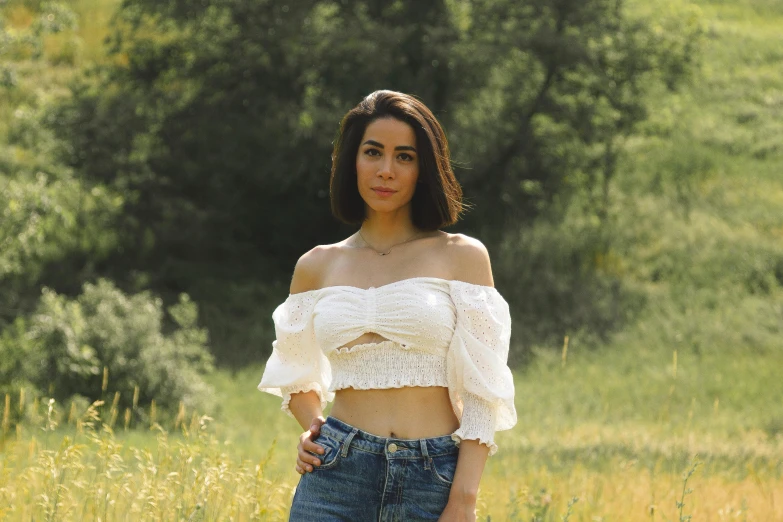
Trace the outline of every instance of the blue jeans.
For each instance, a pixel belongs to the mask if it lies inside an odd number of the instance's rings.
[[[324,522],[344,521],[349,522],[391,522],[436,521],[446,506],[457,465],[459,448],[449,435],[431,438],[415,439],[386,438],[371,434],[330,416],[322,426],[316,442],[325,448],[324,455],[312,453],[322,464],[301,475],[291,506],[289,522],[313,521]]]

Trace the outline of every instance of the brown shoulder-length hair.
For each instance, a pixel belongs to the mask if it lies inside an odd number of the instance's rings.
[[[409,124],[414,130],[418,152],[419,176],[412,202],[412,220],[414,225],[420,229],[432,231],[455,223],[463,209],[462,190],[453,173],[446,136],[440,124],[430,110],[419,99],[407,94],[386,90],[372,92],[345,115],[341,122],[339,134],[334,144],[330,182],[331,209],[334,216],[345,223],[360,225],[365,218],[365,203],[358,192],[357,181],[356,160],[361,140],[368,125],[378,119],[390,117]]]

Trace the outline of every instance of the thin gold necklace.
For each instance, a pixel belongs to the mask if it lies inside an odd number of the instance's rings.
[[[384,256],[389,254],[394,247],[411,241],[417,237],[420,233],[416,233],[416,234],[410,238],[402,242],[393,245],[385,252],[380,252],[368,242],[366,240],[362,234],[360,228],[358,233],[367,246],[369,247],[379,255]]]

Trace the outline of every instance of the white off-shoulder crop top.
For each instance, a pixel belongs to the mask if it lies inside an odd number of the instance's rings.
[[[324,409],[336,390],[349,387],[356,389],[382,389],[409,386],[448,386],[452,406],[461,426],[450,436],[458,444],[465,439],[476,439],[490,448],[489,456],[497,451],[493,433],[514,427],[517,421],[512,373],[507,365],[511,323],[508,304],[494,287],[432,277],[413,277],[377,287],[332,286],[290,295],[272,314],[277,337],[257,389],[282,397],[282,410],[293,417],[288,405],[292,393],[315,390]],[[386,339],[380,342],[343,347],[367,332],[377,333]]]

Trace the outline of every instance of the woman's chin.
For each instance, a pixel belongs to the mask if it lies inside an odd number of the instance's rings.
[[[366,204],[366,209],[374,212],[381,213],[386,213],[395,212],[403,209],[406,205],[401,205],[397,202],[389,201],[373,201]]]

